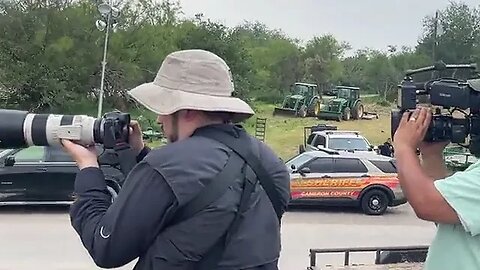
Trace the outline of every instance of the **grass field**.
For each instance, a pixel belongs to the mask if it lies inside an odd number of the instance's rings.
[[[255,109],[257,114],[245,124],[245,128],[252,134],[254,134],[255,128],[255,121],[256,117],[267,118],[267,125],[265,142],[285,160],[298,153],[298,145],[303,143],[303,127],[315,125],[322,123],[337,126],[339,130],[355,130],[361,132],[372,144],[377,145],[383,143],[390,135],[390,108],[380,106],[373,104],[366,104],[366,110],[370,112],[375,112],[379,114],[379,119],[367,120],[344,121],[340,122],[335,121],[319,120],[313,117],[301,119],[302,118],[290,118],[272,115],[275,105],[258,104]]]
[[[383,143],[390,135],[390,108],[377,105],[370,103],[365,105],[367,111],[379,113],[379,119],[368,120],[344,121],[340,122],[332,121],[319,120],[315,118],[290,118],[272,115],[275,106],[268,104],[255,104],[256,115],[247,121],[244,126],[250,134],[255,135],[255,122],[257,117],[267,118],[266,138],[265,141],[281,158],[285,160],[298,153],[298,146],[303,143],[303,126],[309,126],[316,125],[320,123],[325,123],[331,125],[335,125],[342,130],[355,130],[361,132],[372,144],[377,145]],[[159,142],[148,143],[152,146],[159,146]]]

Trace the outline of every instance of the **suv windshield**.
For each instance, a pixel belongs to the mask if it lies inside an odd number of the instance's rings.
[[[370,147],[364,139],[360,138],[330,138],[328,148],[338,150],[351,150],[364,151],[368,151]]]
[[[295,156],[286,161],[285,163],[289,170],[292,168],[290,168],[291,164],[296,164],[298,165],[302,164],[311,159],[311,156],[306,154],[302,154]]]

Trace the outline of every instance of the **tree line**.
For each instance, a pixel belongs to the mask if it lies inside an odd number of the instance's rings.
[[[336,39],[333,35],[317,36],[303,44],[298,40],[288,36],[278,29],[271,29],[259,22],[247,22],[234,27],[228,27],[198,14],[192,18],[183,18],[180,3],[172,1],[139,0],[122,2],[115,32],[110,34],[105,80],[105,102],[111,107],[127,111],[132,105],[125,93],[129,89],[141,83],[153,80],[161,62],[167,54],[176,50],[197,48],[209,50],[224,58],[232,69],[236,87],[236,95],[248,101],[280,102],[293,82],[314,82],[323,90],[338,85],[359,86],[364,93],[378,93],[384,100],[394,100],[396,93],[396,87],[402,78],[404,70],[433,64],[434,60],[442,60],[447,63],[480,63],[480,13],[478,8],[454,2],[439,12],[438,21],[432,16],[425,16],[422,29],[418,29],[422,36],[415,47],[390,46],[384,50],[361,49],[348,56],[346,54],[351,48],[347,42]],[[0,90],[0,107],[13,108],[41,112],[76,113],[94,108],[99,91],[104,38],[105,33],[98,30],[94,22],[101,17],[96,7],[99,1],[83,0],[13,0],[0,2]]]

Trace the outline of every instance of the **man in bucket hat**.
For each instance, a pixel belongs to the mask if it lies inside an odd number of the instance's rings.
[[[170,143],[158,149],[150,150],[143,144],[138,123],[131,125],[130,144],[137,154],[138,163],[129,174],[119,195],[112,204],[102,172],[99,168],[95,151],[65,140],[64,147],[76,161],[80,170],[75,181],[76,200],[71,209],[71,221],[83,244],[97,265],[103,267],[120,267],[139,257],[135,269],[229,269],[278,269],[277,265],[281,246],[280,235],[281,218],[290,199],[289,175],[284,163],[264,144],[246,133],[242,126],[231,124],[250,118],[254,113],[250,106],[240,99],[232,97],[234,86],[229,67],[221,58],[210,52],[202,50],[184,50],[169,54],[163,62],[154,81],[135,88],[128,92],[136,101],[157,114],[157,119]]]

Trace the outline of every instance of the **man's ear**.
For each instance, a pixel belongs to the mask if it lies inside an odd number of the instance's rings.
[[[199,111],[193,110],[184,110],[180,111],[180,117],[189,122],[194,121],[201,116],[201,113]]]

